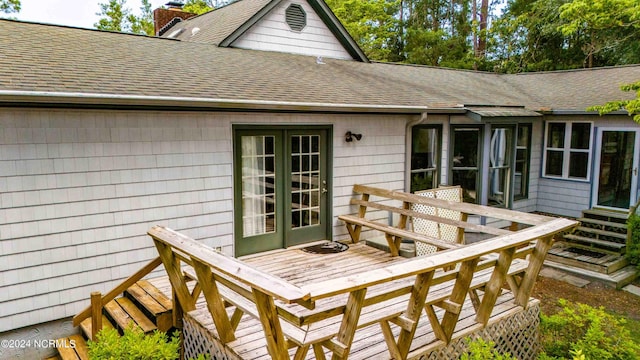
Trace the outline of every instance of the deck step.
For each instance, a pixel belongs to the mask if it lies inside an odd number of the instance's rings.
[[[159,331],[167,332],[173,327],[172,308],[172,301],[168,298],[155,287],[145,280],[141,280],[126,290],[124,294],[126,298],[132,301],[144,314],[144,315],[154,323]]]
[[[57,339],[57,345],[58,355],[60,360],[89,360],[88,346],[84,338],[80,334],[76,334],[68,337]]]
[[[568,234],[563,237],[566,242],[576,243],[576,244],[585,246],[585,245],[597,250],[605,251],[611,253],[624,254],[626,251],[626,244],[591,238],[578,235]]]
[[[626,241],[627,234],[618,233],[600,229],[591,228],[583,226],[578,226],[575,231],[574,234],[583,236],[588,237],[592,236],[597,239],[608,241],[621,243],[625,243]]]
[[[80,327],[82,332],[87,339],[91,338],[92,328],[92,318],[90,317],[81,322]],[[103,314],[102,317],[102,324],[103,328],[114,328],[114,326],[107,317]]]
[[[603,230],[605,230],[622,234],[627,234],[627,227],[626,223],[613,222],[600,220],[589,218],[582,217],[577,219],[577,220],[581,222],[583,227],[597,228]]]
[[[627,222],[628,216],[628,212],[622,212],[598,209],[583,210],[583,217],[593,219],[604,221],[623,223],[623,224]]]
[[[583,269],[605,274],[611,274],[628,265],[628,261],[623,255],[607,253],[587,247],[582,247],[577,244],[563,242],[555,243],[548,253],[547,259],[552,261],[579,269]]]
[[[132,323],[136,326],[140,327],[144,333],[149,333],[157,329],[156,325],[148,318],[144,314],[129,298],[121,297],[113,300],[106,304],[104,308],[106,311],[106,316],[122,331],[128,327]]]

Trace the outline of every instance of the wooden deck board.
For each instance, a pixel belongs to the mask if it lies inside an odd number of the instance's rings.
[[[386,252],[359,243],[350,245],[349,250],[336,254],[310,254],[298,249],[271,252],[267,255],[242,257],[241,260],[249,265],[285,279],[296,285],[303,285],[319,279],[334,279],[345,275],[369,271],[375,268],[406,261],[407,259],[389,256]],[[236,340],[230,343],[243,359],[252,360],[269,359],[261,324],[257,319],[244,314],[236,331]],[[388,358],[389,354],[379,324],[375,323],[357,330],[349,358],[354,359]],[[410,351],[415,353],[419,349],[439,344],[424,312],[422,312],[417,331]],[[188,314],[217,337],[217,333],[203,297],[201,296],[196,304],[196,309]],[[455,331],[457,335],[464,333],[474,321],[475,312],[472,308],[471,302],[467,299]],[[507,311],[521,308],[513,304],[513,296],[509,291],[500,296],[492,313],[492,319]],[[168,297],[171,298],[171,287],[166,276],[148,280]],[[312,326],[335,326],[337,319],[332,318]],[[305,359],[315,359],[314,350],[310,349]],[[398,326],[391,324],[395,337],[399,332]],[[231,307],[226,310],[231,314],[235,307]],[[289,349],[290,356],[295,353],[295,349]],[[403,296],[396,300],[406,302]],[[325,349],[325,355],[330,356],[329,351]],[[394,286],[390,283],[383,286]]]

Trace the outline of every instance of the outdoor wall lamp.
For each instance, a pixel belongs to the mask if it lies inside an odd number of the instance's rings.
[[[350,131],[348,131],[345,135],[345,141],[348,142],[352,142],[355,137],[355,140],[360,141],[362,137],[362,134],[359,134],[353,133]]]

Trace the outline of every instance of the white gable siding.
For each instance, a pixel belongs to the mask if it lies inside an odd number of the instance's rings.
[[[206,113],[122,111],[0,109],[0,332],[75,315],[87,305],[91,290],[107,291],[158,255],[145,231],[155,224],[165,225],[184,232],[210,246],[219,247],[227,254],[233,254],[233,171],[232,124],[333,124],[333,239],[348,237],[344,224],[336,220],[339,215],[358,211],[349,205],[353,183],[369,184],[391,189],[402,189],[404,182],[404,128],[407,117],[380,115],[355,116],[337,115]],[[343,136],[349,130],[364,133],[360,142],[346,143]]]
[[[325,24],[307,2],[303,0],[297,0],[291,1],[287,0],[282,2],[268,14],[255,24],[244,34],[231,45],[232,47],[257,50],[282,52],[322,57],[353,60],[352,56],[348,53]],[[291,3],[300,4],[306,13],[307,17],[307,26],[301,31],[292,31],[285,21],[285,11]]]

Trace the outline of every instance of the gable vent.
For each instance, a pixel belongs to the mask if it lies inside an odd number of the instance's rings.
[[[301,31],[305,28],[306,24],[306,14],[304,10],[301,5],[297,4],[292,4],[286,9],[285,13],[286,17],[286,21],[291,30],[297,31]]]

